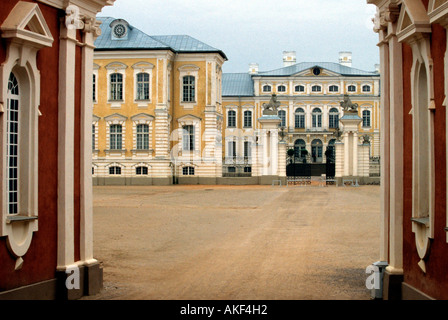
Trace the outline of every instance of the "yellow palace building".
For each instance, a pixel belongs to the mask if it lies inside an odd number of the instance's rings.
[[[296,63],[295,52],[284,52],[284,68],[260,73],[257,64],[251,64],[249,72],[225,74],[221,70],[227,58],[222,51],[186,35],[149,36],[122,19],[100,17],[102,33],[95,42],[93,85],[93,119],[92,128],[93,162],[92,172],[94,184],[165,185],[175,183],[228,184],[241,183],[262,183],[257,177],[261,176],[260,164],[256,160],[260,126],[258,119],[262,114],[263,105],[276,93],[281,103],[278,114],[281,119],[281,130],[290,150],[295,150],[294,160],[305,156],[310,163],[326,163],[331,156],[326,150],[334,151],[334,133],[343,114],[340,102],[345,94],[349,94],[354,102],[359,104],[359,115],[363,120],[359,127],[360,136],[369,135],[371,159],[379,156],[379,74],[351,68],[351,53],[341,53],[341,63]],[[303,155],[303,149],[309,150],[308,155]]]

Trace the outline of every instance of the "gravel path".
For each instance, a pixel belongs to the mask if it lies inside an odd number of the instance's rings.
[[[94,256],[104,264],[104,288],[100,294],[85,299],[192,300],[360,300],[370,299],[370,293],[365,286],[366,275],[365,268],[379,259],[379,186],[345,187],[198,186],[171,186],[167,187],[94,187]]]

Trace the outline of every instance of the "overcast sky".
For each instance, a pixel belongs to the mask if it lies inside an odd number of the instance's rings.
[[[150,35],[189,35],[224,52],[228,58],[223,67],[223,72],[248,72],[250,62],[259,63],[260,71],[268,71],[282,67],[283,51],[296,51],[297,62],[338,62],[339,51],[351,51],[353,56],[353,67],[372,72],[375,64],[379,63],[378,35],[373,32],[371,20],[375,12],[375,6],[366,4],[366,0],[154,0],[116,0],[114,6],[105,8],[98,16],[108,16],[124,19],[137,28]]]

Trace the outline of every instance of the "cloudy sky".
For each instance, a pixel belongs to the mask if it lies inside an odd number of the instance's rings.
[[[227,55],[228,59],[223,68],[224,72],[248,72],[250,62],[258,63],[261,71],[265,71],[281,68],[283,51],[296,51],[297,62],[338,62],[339,51],[351,51],[353,56],[353,67],[372,72],[375,64],[379,63],[378,36],[373,32],[371,20],[375,12],[375,6],[366,4],[366,0],[215,0],[116,0],[114,6],[105,8],[99,15],[125,19],[132,25],[150,35],[175,35],[186,34],[221,50]]]

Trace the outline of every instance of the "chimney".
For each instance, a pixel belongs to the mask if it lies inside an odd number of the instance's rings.
[[[351,67],[352,67],[352,52],[340,52],[339,55],[339,63],[344,66]]]
[[[259,65],[256,63],[251,63],[249,66],[249,74],[258,74],[259,69]]]
[[[294,51],[283,51],[283,66],[286,67],[296,64],[296,52]]]
[[[380,64],[375,64],[375,71],[376,73],[380,73]]]

